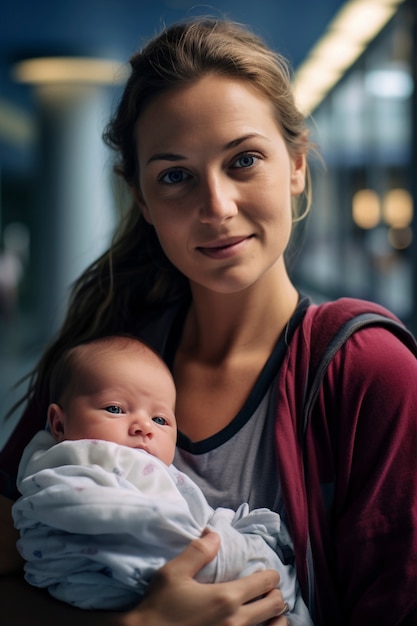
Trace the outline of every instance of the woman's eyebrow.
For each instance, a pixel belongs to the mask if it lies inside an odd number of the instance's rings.
[[[152,162],[161,160],[168,161],[177,161],[184,160],[186,157],[182,155],[170,153],[158,153],[156,154],[151,156],[148,160],[146,164],[148,164]]]
[[[147,165],[152,162],[161,160],[174,162],[186,159],[187,157],[183,155],[174,153],[162,152],[164,153],[157,153],[151,156],[146,163]],[[249,139],[258,137],[260,138],[264,138],[263,134],[255,133],[249,133],[242,136],[232,140],[228,142],[222,147],[222,151],[226,151],[233,148],[237,147],[244,142]]]
[[[223,146],[223,150],[229,150],[229,149],[237,147],[244,142],[249,139],[256,138],[265,138],[263,134],[257,133],[248,133],[231,141],[227,143]]]

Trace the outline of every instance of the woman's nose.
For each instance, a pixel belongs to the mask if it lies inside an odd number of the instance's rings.
[[[210,177],[201,185],[200,216],[201,223],[221,223],[238,213],[238,209],[235,198],[235,192],[233,182],[219,175]]]

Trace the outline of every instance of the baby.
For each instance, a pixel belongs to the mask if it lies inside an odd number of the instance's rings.
[[[51,382],[51,402],[48,409],[48,430],[37,433],[24,452],[19,469],[17,485],[22,495],[12,508],[15,525],[20,532],[19,549],[25,560],[25,577],[30,584],[47,588],[54,597],[85,609],[125,609],[137,603],[145,592],[156,571],[208,528],[220,534],[221,545],[218,555],[196,575],[198,581],[208,583],[232,580],[265,568],[276,569],[280,575],[280,588],[289,607],[288,618],[292,624],[311,626],[312,622],[300,594],[294,568],[283,560],[292,542],[278,515],[266,509],[249,510],[248,504],[242,504],[236,512],[226,508],[211,509],[198,485],[173,466],[177,433],[175,414],[176,391],[173,379],[166,365],[152,349],[132,337],[110,336],[77,346],[66,352],[56,366]]]

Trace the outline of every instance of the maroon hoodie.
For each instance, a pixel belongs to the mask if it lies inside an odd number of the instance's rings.
[[[305,451],[303,455],[298,429],[309,367],[314,369],[324,345],[344,320],[366,310],[393,315],[373,304],[347,298],[317,307],[310,306],[303,321],[295,331],[280,373],[276,426],[278,467],[290,529],[295,546],[298,575],[303,594],[311,609],[316,626],[417,626],[417,361],[414,353],[389,331],[378,326],[357,331],[333,358],[323,381],[305,438]]]

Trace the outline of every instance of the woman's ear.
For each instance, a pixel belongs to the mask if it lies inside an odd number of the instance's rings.
[[[153,224],[149,210],[144,199],[141,191],[139,187],[133,187],[132,190],[134,198],[137,204],[141,210],[143,216],[146,222],[151,225]]]
[[[300,195],[304,191],[306,179],[306,169],[307,163],[306,156],[304,153],[297,156],[291,160],[291,195],[294,196]]]
[[[62,442],[65,438],[65,414],[62,408],[56,403],[51,403],[48,408],[47,417],[48,425],[51,433],[54,438],[57,442]]]

